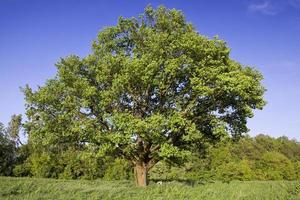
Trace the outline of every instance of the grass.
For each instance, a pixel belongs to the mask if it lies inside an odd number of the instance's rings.
[[[235,200],[239,199],[248,200],[275,200],[300,199],[300,181],[255,181],[243,182],[235,181],[228,183],[217,182],[213,183],[198,184],[191,186],[177,182],[164,183],[161,185],[151,184],[146,188],[135,187],[133,183],[129,181],[109,181],[97,180],[93,181],[83,180],[60,180],[50,179],[26,178],[0,177],[0,199],[11,199],[15,200],[20,199],[24,200],[31,199],[35,200],[40,199],[62,199],[66,200],[71,199],[108,199],[131,200],[176,200],[174,199],[198,200],[202,199],[209,200]]]

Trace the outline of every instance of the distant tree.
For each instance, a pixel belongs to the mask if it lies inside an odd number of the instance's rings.
[[[124,19],[120,17],[117,25],[106,28],[99,33],[98,38],[93,44],[93,50],[91,54],[82,59],[76,56],[70,56],[60,61],[57,65],[58,72],[54,79],[48,80],[44,86],[35,91],[27,86],[24,91],[26,97],[28,121],[26,127],[29,133],[29,138],[34,144],[47,146],[48,149],[71,145],[79,148],[84,146],[99,154],[109,153],[120,156],[130,161],[134,165],[137,186],[147,186],[147,173],[158,161],[163,160],[172,163],[181,162],[195,150],[203,148],[207,144],[214,143],[229,135],[233,137],[238,137],[247,130],[246,123],[248,118],[253,116],[252,109],[262,109],[265,104],[263,94],[265,90],[261,84],[262,75],[252,68],[243,66],[229,57],[230,50],[223,41],[217,38],[209,39],[199,34],[191,24],[187,23],[182,13],[174,9],[169,10],[164,7],[160,7],[156,10],[148,6],[139,18]]]
[[[1,122],[0,124],[0,175],[12,175],[13,163],[14,165],[15,157],[15,145],[13,141],[8,137],[6,130],[3,124]]]

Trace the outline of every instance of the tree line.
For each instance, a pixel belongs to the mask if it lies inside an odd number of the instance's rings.
[[[163,180],[167,181],[176,180],[191,180],[196,181],[219,180],[223,181],[240,180],[244,181],[257,180],[300,180],[300,143],[295,140],[291,140],[284,136],[276,138],[261,134],[254,137],[248,135],[244,136],[237,141],[234,141],[230,138],[206,149],[206,152],[198,152],[193,154],[182,164],[175,166],[167,161],[161,161],[150,171],[149,176],[151,180]],[[111,180],[134,179],[134,173],[132,164],[125,159],[111,155],[101,156],[96,154],[88,149],[69,145],[55,150],[34,147],[29,141],[24,144],[20,143],[19,132],[21,125],[20,121],[21,115],[14,115],[9,125],[5,128],[0,122],[0,175],[5,176],[12,176],[23,177],[21,176],[52,178],[75,179],[95,179],[99,178],[107,180]]]

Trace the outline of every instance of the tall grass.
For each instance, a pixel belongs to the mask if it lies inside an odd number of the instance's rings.
[[[48,179],[0,177],[0,199],[20,199],[24,200],[31,199],[35,200],[40,199],[108,199],[131,200],[177,200],[175,199],[198,200],[202,199],[209,200],[234,200],[238,199],[261,200],[273,200],[300,199],[300,181],[260,181],[240,182],[236,181],[228,183],[219,182],[190,185],[183,183],[176,182],[164,183],[160,185],[153,183],[146,188],[141,188],[135,187],[133,183],[129,181],[109,181],[97,180],[93,181],[83,180],[62,180]]]

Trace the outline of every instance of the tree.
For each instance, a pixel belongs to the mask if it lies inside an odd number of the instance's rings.
[[[24,156],[21,151],[24,150],[23,146],[18,148],[19,144],[23,145],[22,144],[20,140],[19,133],[22,127],[22,117],[21,115],[17,115],[13,114],[10,121],[7,127],[5,127],[1,122],[0,125],[0,175],[12,175],[13,173],[13,169],[17,163],[18,163],[22,160],[21,157]]]
[[[0,175],[12,175],[13,163],[14,165],[15,157],[15,153],[16,149],[13,141],[8,137],[7,132],[3,124],[1,122],[0,125]]]
[[[22,145],[22,143],[20,139],[20,132],[22,128],[22,114],[16,115],[15,114],[11,116],[11,119],[8,125],[7,130],[7,134],[9,135],[10,139],[14,141],[16,146]]]
[[[252,68],[243,66],[229,57],[230,50],[224,41],[217,38],[209,39],[199,34],[191,24],[187,23],[181,11],[160,7],[156,10],[148,6],[143,14],[136,18],[125,19],[120,17],[116,26],[106,28],[99,33],[97,40],[93,42],[91,54],[82,59],[73,55],[63,59],[57,64],[57,75],[43,86],[34,91],[29,87],[24,88],[26,99],[28,121],[26,127],[29,134],[29,140],[35,144],[44,146],[49,149],[63,149],[71,145],[77,148],[84,146],[99,154],[112,153],[128,160],[134,165],[137,186],[147,186],[147,173],[158,161],[163,160],[174,163],[183,161],[194,150],[203,148],[207,144],[214,143],[229,135],[236,138],[247,131],[246,123],[248,118],[253,116],[252,109],[262,109],[265,104],[263,98],[264,88],[261,84],[262,76],[258,71]]]

